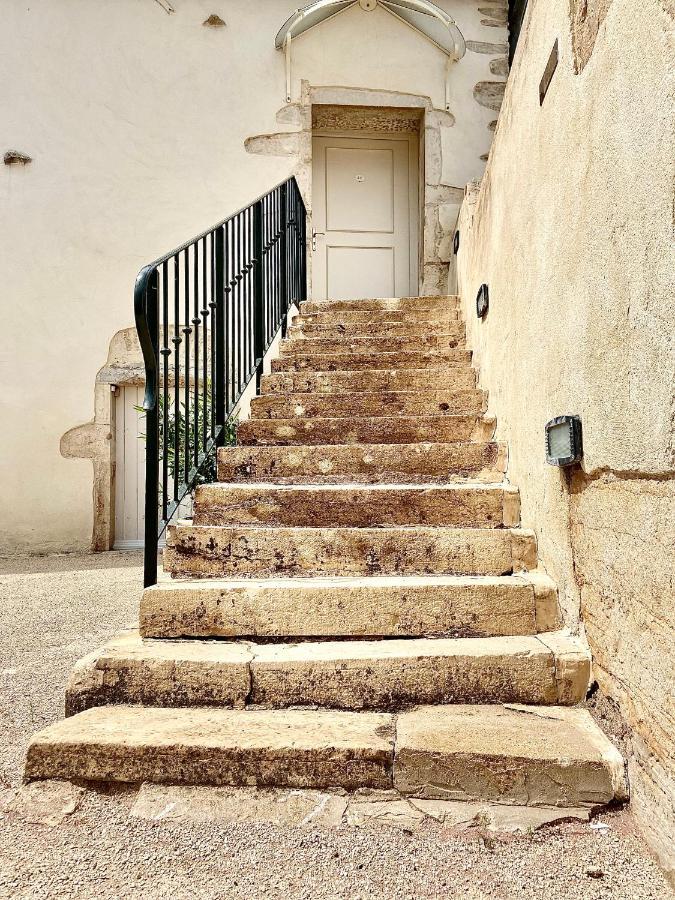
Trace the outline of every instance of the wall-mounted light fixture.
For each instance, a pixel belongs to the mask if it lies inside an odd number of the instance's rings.
[[[476,311],[479,318],[484,318],[489,309],[489,292],[488,285],[484,283],[479,288],[476,299]]]
[[[460,245],[460,234],[459,230],[456,230],[454,236],[453,243],[453,247],[454,255],[457,255]]]
[[[582,432],[582,425],[580,417],[575,415],[564,415],[552,419],[545,425],[546,459],[548,464],[561,467],[572,465],[579,462],[583,455]]]

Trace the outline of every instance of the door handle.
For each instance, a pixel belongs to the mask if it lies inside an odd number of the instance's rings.
[[[313,229],[312,232],[312,251],[316,253],[317,247],[316,239],[318,235],[325,236],[325,232],[319,232]]]

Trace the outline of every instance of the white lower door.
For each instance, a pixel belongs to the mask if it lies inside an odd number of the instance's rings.
[[[119,386],[115,398],[115,425],[116,447],[115,470],[115,535],[113,548],[117,550],[138,549],[144,547],[145,471],[145,415],[137,409],[142,406],[144,397],[144,385]],[[192,502],[189,495],[181,504],[173,521],[179,518],[188,518],[192,516]],[[164,547],[164,537],[159,545]]]
[[[314,136],[313,145],[313,226],[315,233],[313,244],[313,296],[318,299],[344,299],[406,296],[416,292],[416,239],[416,168],[410,139]]]

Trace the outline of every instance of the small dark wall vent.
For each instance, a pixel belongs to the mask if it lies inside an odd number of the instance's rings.
[[[556,39],[553,46],[542,77],[539,88],[539,98],[540,104],[542,106],[555,72],[557,68],[559,60],[558,40]]]

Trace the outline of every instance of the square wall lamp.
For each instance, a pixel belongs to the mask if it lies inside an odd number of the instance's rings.
[[[548,464],[560,467],[569,466],[579,462],[583,455],[582,432],[581,417],[574,415],[564,415],[553,418],[545,425],[546,459]]]

